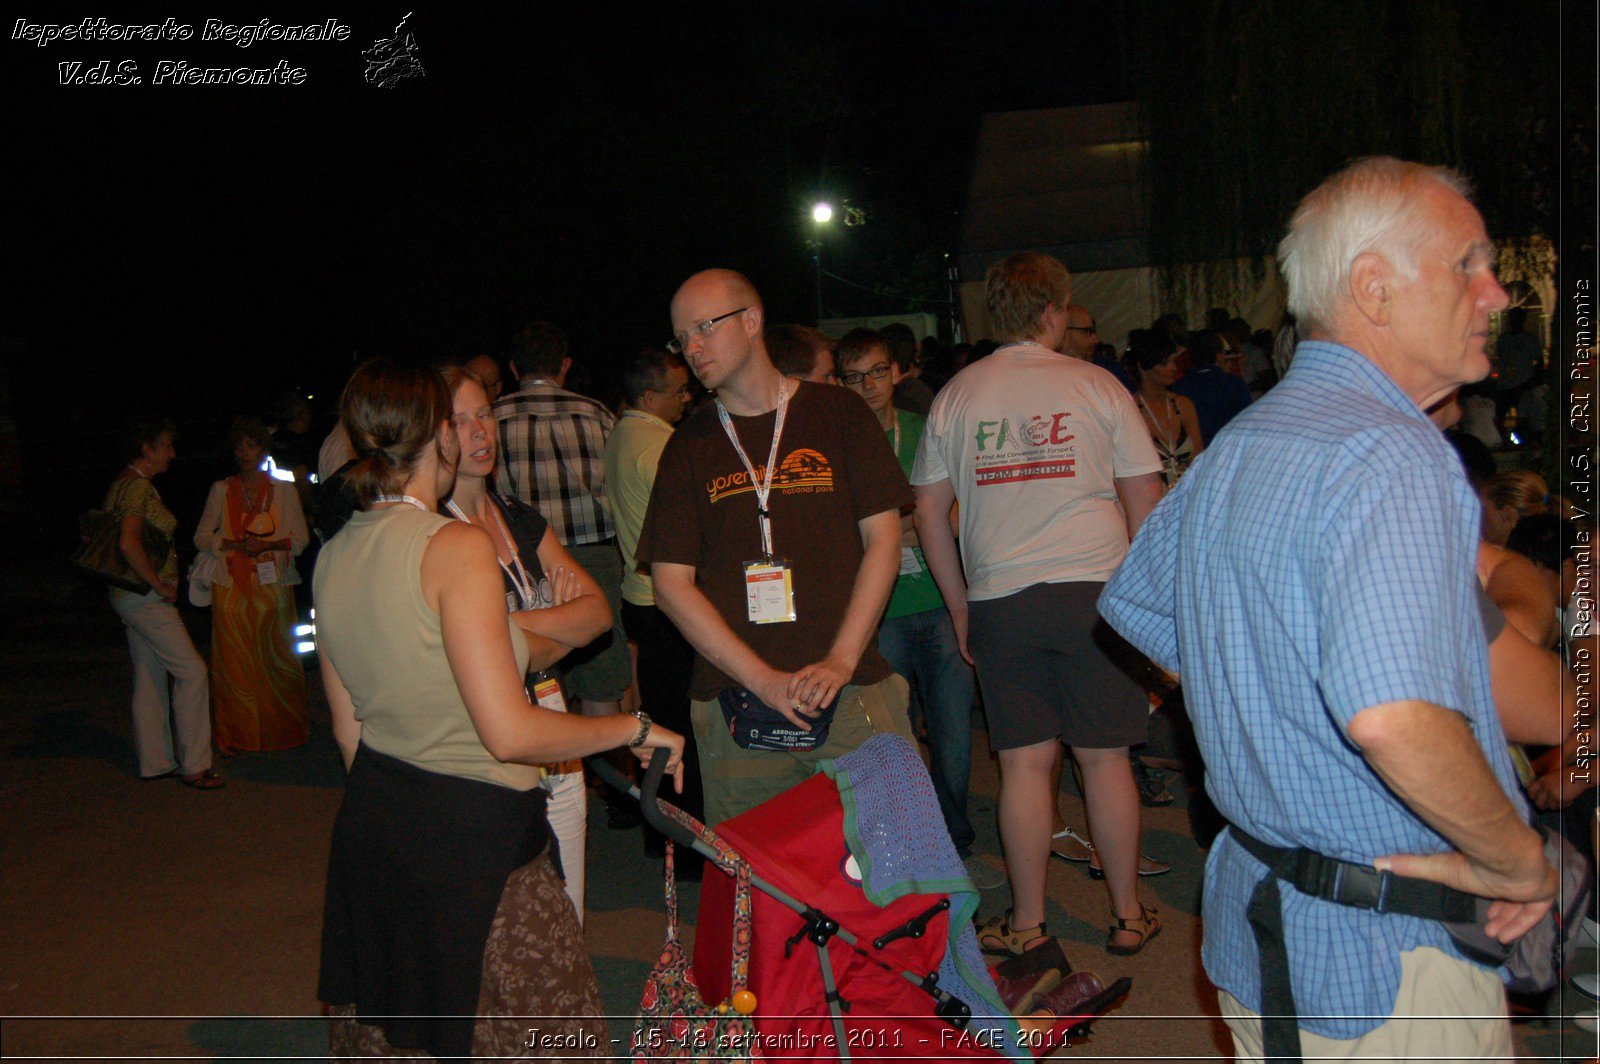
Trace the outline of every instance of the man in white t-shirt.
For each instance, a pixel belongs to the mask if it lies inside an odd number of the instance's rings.
[[[1082,769],[1089,827],[1111,895],[1112,925],[1107,950],[1124,955],[1137,951],[1160,928],[1154,910],[1143,907],[1136,891],[1140,805],[1127,748],[1145,740],[1148,701],[1117,659],[1132,650],[1099,619],[1095,606],[1101,589],[1127,552],[1129,540],[1162,495],[1161,462],[1128,391],[1100,367],[1057,353],[1069,320],[1069,273],[1059,261],[1039,253],[1022,253],[992,267],[985,282],[989,313],[1003,346],[961,372],[935,397],[910,479],[917,490],[916,523],[926,559],[951,613],[963,654],[976,665],[1001,770],[999,817],[1015,909],[984,924],[979,941],[989,951],[1020,953],[1044,939],[1044,888],[1054,809],[1051,775],[1059,741],[1072,749]],[[960,503],[960,557],[948,518],[955,501]]]

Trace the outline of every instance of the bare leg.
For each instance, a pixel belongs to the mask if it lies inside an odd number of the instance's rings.
[[[1052,821],[1052,835],[1061,832],[1067,826],[1060,810],[1059,801],[1061,783],[1065,758],[1065,748],[1057,742],[1055,750],[1054,761],[1050,781],[1050,790],[1052,797],[1053,816]]]
[[[1125,747],[1098,749],[1074,748],[1073,752],[1082,771],[1086,812],[1092,841],[1100,857],[1114,917],[1132,920],[1143,915],[1136,888],[1136,876],[1141,813],[1138,792]],[[1137,945],[1139,936],[1130,932],[1119,932],[1112,942],[1120,946]]]
[[[1001,774],[998,819],[1013,896],[1013,927],[1026,929],[1040,925],[1044,919],[1044,893],[1055,798],[1050,789],[1051,770],[1060,744],[1052,739],[1037,745],[998,751]]]

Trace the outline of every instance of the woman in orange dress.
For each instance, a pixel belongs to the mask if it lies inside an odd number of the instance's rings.
[[[292,587],[301,581],[292,561],[307,545],[309,534],[294,485],[274,480],[262,468],[271,434],[257,418],[235,419],[228,436],[240,472],[213,485],[195,538],[196,546],[220,559],[213,583],[212,687],[214,698],[216,745],[224,756],[289,748],[305,743],[310,736],[304,671],[290,644],[290,630],[296,619]]]

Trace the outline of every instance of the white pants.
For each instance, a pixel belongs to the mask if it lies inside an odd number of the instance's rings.
[[[548,801],[548,821],[559,845],[562,869],[565,875],[565,889],[574,906],[580,928],[584,921],[587,803],[588,796],[581,764],[574,764],[571,772],[546,777],[550,793]]]
[[[175,607],[151,591],[143,595],[112,593],[112,605],[125,625],[134,669],[132,704],[133,736],[141,777],[160,776],[178,767],[184,776],[194,776],[212,767],[209,673]],[[175,682],[169,695],[168,674]]]

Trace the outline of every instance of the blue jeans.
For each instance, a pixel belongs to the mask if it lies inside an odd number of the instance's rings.
[[[942,607],[882,621],[878,639],[879,651],[919,694],[929,741],[932,780],[943,816],[958,853],[967,856],[976,834],[966,814],[971,760],[971,732],[975,685],[974,671],[960,655],[954,629],[947,610]]]

